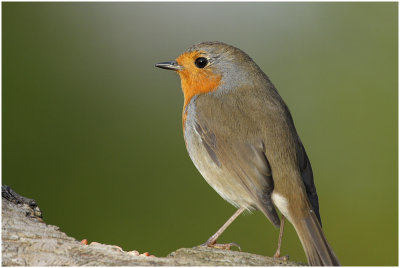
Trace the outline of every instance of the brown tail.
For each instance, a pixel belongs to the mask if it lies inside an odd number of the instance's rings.
[[[339,261],[329,244],[313,211],[309,211],[311,212],[303,219],[299,222],[293,223],[304,249],[308,262],[312,266],[340,266]]]

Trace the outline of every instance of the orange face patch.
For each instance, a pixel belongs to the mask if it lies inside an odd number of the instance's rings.
[[[187,112],[185,108],[193,97],[199,94],[206,93],[213,91],[219,86],[221,79],[221,75],[214,74],[208,67],[200,68],[196,67],[194,63],[197,58],[202,56],[202,53],[198,51],[191,52],[186,52],[179,56],[176,60],[179,65],[183,66],[183,69],[178,71],[178,73],[181,79],[181,84],[182,90],[184,94],[184,104],[182,116],[182,123],[184,128],[187,116]]]
[[[184,109],[188,103],[189,103],[193,96],[204,93],[207,93],[215,90],[219,86],[221,79],[221,75],[214,74],[208,67],[200,68],[196,67],[194,63],[197,58],[202,56],[202,52],[194,51],[192,52],[186,52],[179,56],[176,60],[178,64],[184,67],[183,70],[179,70],[178,73],[181,79],[181,85],[184,95]]]

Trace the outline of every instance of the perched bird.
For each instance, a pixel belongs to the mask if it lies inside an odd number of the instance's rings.
[[[216,240],[235,218],[245,210],[258,209],[277,227],[281,226],[277,251],[275,256],[279,258],[284,218],[288,219],[293,225],[299,237],[310,265],[325,266],[340,265],[321,228],[318,199],[310,163],[303,145],[297,133],[289,110],[269,78],[249,56],[241,50],[221,42],[203,42],[190,47],[174,61],[157,63],[156,67],[173,70],[179,74],[184,95],[184,102],[182,115],[184,139],[188,153],[197,169],[218,194],[238,209],[236,213],[204,244],[208,246],[229,246],[233,244],[217,245]],[[277,213],[277,207],[283,216],[281,222]]]

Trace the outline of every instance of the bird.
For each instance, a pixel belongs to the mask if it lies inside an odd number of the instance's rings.
[[[260,210],[276,228],[280,228],[277,251],[274,256],[279,258],[285,218],[293,225],[302,245],[309,264],[313,266],[340,266],[339,261],[327,240],[322,229],[318,198],[310,162],[296,129],[290,111],[270,79],[253,60],[250,56],[238,48],[219,41],[197,43],[191,46],[173,61],[156,63],[156,67],[175,71],[180,77],[184,100],[182,115],[183,136],[188,153],[195,166],[210,186],[224,199],[238,209],[233,215],[203,246],[228,248],[236,243],[216,244],[217,239],[228,226],[244,211]],[[282,214],[282,220],[278,217],[277,209]]]

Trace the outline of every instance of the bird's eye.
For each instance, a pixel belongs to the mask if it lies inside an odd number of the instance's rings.
[[[208,60],[207,59],[203,57],[200,57],[195,60],[195,65],[199,68],[203,68],[208,64]]]

